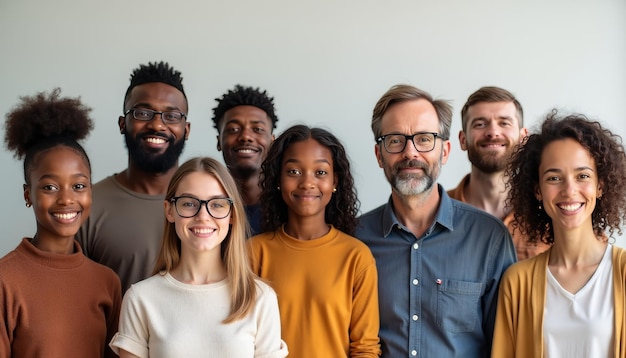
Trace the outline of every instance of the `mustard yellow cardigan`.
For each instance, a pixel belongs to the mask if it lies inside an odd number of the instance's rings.
[[[519,262],[509,267],[503,276],[500,284],[494,334],[492,348],[492,358],[543,358],[543,315],[546,291],[547,265],[551,249],[533,258]],[[624,326],[626,319],[624,307],[626,270],[626,250],[614,246],[612,250],[613,268],[614,302],[614,332],[615,340],[614,345],[615,357],[626,358],[626,330]]]

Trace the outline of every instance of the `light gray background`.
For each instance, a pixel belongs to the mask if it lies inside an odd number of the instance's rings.
[[[201,1],[129,0],[92,1],[78,0],[0,0],[0,113],[5,114],[17,103],[19,97],[61,86],[64,95],[81,97],[93,110],[96,128],[85,144],[92,161],[94,182],[126,167],[126,150],[116,124],[131,71],[140,64],[163,59],[182,72],[189,101],[190,137],[182,159],[199,155],[222,156],[216,149],[216,133],[211,121],[214,99],[237,83],[262,87],[274,96],[279,118],[277,134],[292,124],[301,123],[328,128],[344,142],[352,160],[362,211],[370,210],[387,200],[390,189],[374,158],[374,140],[369,126],[373,105],[391,85],[406,82],[424,89],[439,98],[451,99],[455,109],[451,156],[439,181],[447,188],[454,187],[469,169],[466,152],[459,150],[460,109],[470,93],[484,85],[497,85],[512,91],[525,107],[527,127],[531,128],[553,107],[586,114],[626,137],[626,2],[622,0],[538,0],[518,1],[497,0],[399,1],[342,0],[294,1],[283,0]],[[0,217],[0,255],[18,245],[21,237],[34,235],[35,222],[32,210],[25,207],[22,192],[22,165],[5,148],[0,153],[2,175]]]

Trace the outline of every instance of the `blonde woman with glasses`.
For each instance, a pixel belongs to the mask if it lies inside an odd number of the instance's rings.
[[[212,158],[193,158],[179,167],[169,184],[164,203],[166,220],[162,243],[153,276],[132,286],[124,296],[119,330],[110,345],[123,357],[285,357],[288,349],[282,340],[277,298],[273,290],[254,275],[249,266],[245,245],[248,229],[245,212],[234,181],[224,166]]]

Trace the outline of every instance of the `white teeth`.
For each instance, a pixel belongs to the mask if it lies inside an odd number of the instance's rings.
[[[581,204],[573,204],[569,205],[559,205],[559,208],[566,211],[574,211],[578,209],[583,205]]]
[[[147,140],[146,141],[150,143],[157,144],[162,144],[166,142],[164,139],[160,138],[149,137],[145,139]]]
[[[212,229],[192,229],[192,232],[195,234],[208,234],[216,230]]]
[[[239,149],[238,152],[241,153],[252,153],[255,151],[251,149]]]
[[[65,220],[68,220],[76,217],[79,214],[76,212],[72,213],[58,214],[53,214],[54,217]]]

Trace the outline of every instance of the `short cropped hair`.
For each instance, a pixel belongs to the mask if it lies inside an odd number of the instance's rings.
[[[520,129],[523,127],[523,109],[520,103],[511,92],[501,88],[493,86],[486,86],[480,88],[469,96],[461,111],[462,127],[463,132],[466,132],[466,127],[468,119],[467,114],[470,107],[481,102],[512,102],[516,109],[516,113]]]
[[[448,140],[450,135],[450,130],[452,119],[452,107],[447,100],[435,99],[427,92],[410,85],[402,84],[392,86],[379,100],[374,107],[372,118],[371,125],[375,140],[379,138],[382,134],[382,118],[386,111],[394,104],[412,100],[424,99],[433,105],[438,116],[440,129],[440,137],[444,140]]]
[[[259,88],[247,87],[237,84],[233,90],[230,90],[221,97],[214,99],[219,103],[213,110],[213,117],[214,127],[219,131],[219,124],[227,111],[235,107],[240,106],[247,105],[256,107],[264,111],[270,119],[272,123],[272,129],[275,129],[278,118],[275,113],[275,108],[273,102],[274,98],[269,96],[265,90],[261,91]]]
[[[182,93],[186,101],[187,101],[182,82],[183,79],[180,72],[175,70],[166,62],[160,61],[162,62],[151,62],[146,65],[141,64],[138,68],[134,69],[130,77],[130,84],[124,97],[123,110],[126,110],[126,103],[134,87],[148,83],[163,83],[176,88]]]

